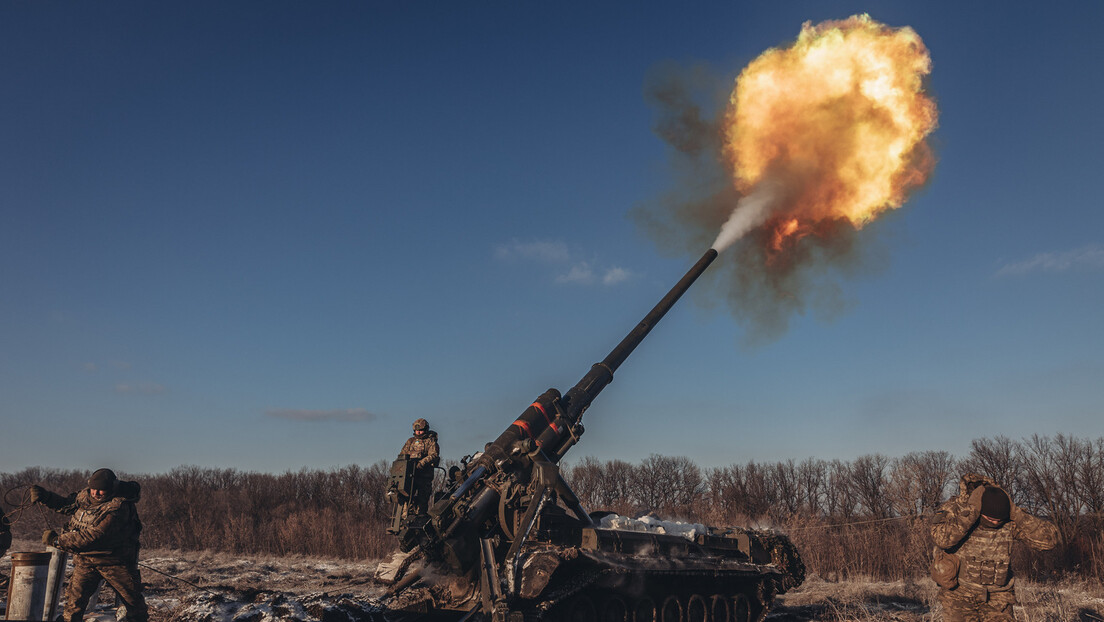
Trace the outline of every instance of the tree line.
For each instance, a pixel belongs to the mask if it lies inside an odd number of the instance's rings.
[[[972,440],[969,455],[959,459],[944,451],[915,452],[896,458],[871,453],[849,461],[816,459],[755,462],[703,469],[688,458],[652,455],[636,464],[618,460],[584,459],[567,468],[567,478],[586,507],[603,507],[625,515],[649,514],[714,525],[737,525],[779,529],[791,537],[811,570],[825,577],[871,577],[890,580],[913,578],[925,572],[933,550],[927,526],[939,505],[957,493],[960,475],[971,472],[989,476],[1007,489],[1013,502],[1029,513],[1049,519],[1057,525],[1061,540],[1056,552],[1028,557],[1020,550],[1015,555],[1021,570],[1039,579],[1071,573],[1104,583],[1104,438],[1089,440],[1059,434],[1054,437],[1036,435],[1018,442],[1002,436]]]
[[[587,457],[564,465],[563,474],[588,510],[605,509],[632,517],[650,513],[671,520],[779,529],[794,541],[811,571],[827,578],[864,577],[893,580],[925,574],[932,548],[927,526],[937,506],[956,493],[960,474],[973,472],[989,476],[1005,487],[1014,502],[1028,512],[1054,521],[1062,537],[1058,550],[1044,555],[1015,556],[1020,571],[1040,580],[1069,573],[1104,583],[1104,438],[1093,440],[1061,435],[1032,437],[1017,441],[1002,436],[972,440],[969,455],[959,459],[944,451],[915,452],[894,459],[874,452],[849,461],[815,459],[754,462],[704,469],[687,457],[654,454],[636,463]],[[275,555],[297,554],[362,559],[383,558],[395,548],[395,541],[384,532],[392,510],[385,500],[389,462],[381,461],[371,465],[273,474],[184,466],[159,475],[119,475],[142,484],[142,498],[138,505],[144,525],[142,540],[145,547]],[[28,485],[37,483],[62,494],[83,488],[90,471],[32,468],[0,475],[5,510],[11,513]],[[31,507],[16,513],[15,536],[35,540],[47,524],[57,528],[61,518]]]

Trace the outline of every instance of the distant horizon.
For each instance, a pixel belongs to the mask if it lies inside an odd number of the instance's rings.
[[[777,460],[753,460],[735,461],[724,464],[701,464],[691,456],[655,452],[637,459],[610,458],[588,453],[570,454],[558,465],[568,469],[589,458],[604,462],[621,460],[635,466],[653,456],[673,458],[686,458],[704,470],[721,469],[734,466],[745,466],[750,463],[762,465],[794,463],[799,464],[806,461],[822,462],[830,464],[836,461],[848,464],[864,457],[882,456],[893,462],[911,455],[946,452],[956,463],[968,460],[972,457],[972,450],[963,455],[941,449],[933,449],[914,451],[899,455],[892,455],[881,452],[871,452],[846,459],[811,456],[803,458],[788,458]],[[298,468],[290,467],[280,471],[266,471],[214,465],[180,464],[163,471],[147,472],[134,472],[115,469],[111,464],[100,464],[84,468],[58,468],[39,465],[29,465],[16,470],[0,470],[2,475],[16,475],[32,469],[40,469],[64,474],[91,473],[99,468],[112,468],[121,478],[125,475],[142,476],[156,476],[165,475],[179,469],[194,469],[277,475],[302,472],[335,472],[352,466],[367,469],[382,465],[386,470],[397,457],[397,452],[394,458],[380,458],[370,462],[337,464],[327,467],[317,467],[303,466]],[[1003,438],[1015,444],[1025,443],[1031,438],[1014,439],[1006,437],[995,436],[970,439],[969,443],[990,441],[995,442]],[[1104,449],[1104,436],[1095,438],[1061,435],[1063,438],[1097,444]],[[442,451],[441,469],[459,463],[462,456],[454,458]],[[1059,435],[1038,435],[1043,440],[1056,441]],[[397,446],[401,448],[401,441]]]

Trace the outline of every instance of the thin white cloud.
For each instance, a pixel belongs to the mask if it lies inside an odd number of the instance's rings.
[[[115,385],[115,392],[119,394],[146,395],[155,395],[164,393],[166,389],[163,385],[156,383],[143,382],[137,383],[124,382]]]
[[[617,284],[627,280],[632,276],[632,273],[620,267],[612,267],[606,271],[602,279],[603,285],[609,286]]]
[[[1099,270],[1104,269],[1104,247],[1097,245],[1091,245],[1070,251],[1040,253],[1026,260],[1006,264],[997,271],[996,276],[1016,276],[1037,273],[1061,273],[1076,269],[1091,270]]]
[[[305,409],[274,409],[266,411],[265,415],[275,418],[303,421],[331,421],[352,422],[371,421],[376,419],[377,415],[363,408],[317,410]]]
[[[557,276],[555,280],[558,283],[567,283],[590,284],[595,282],[595,275],[593,270],[587,262],[581,262],[572,266],[568,272]]]
[[[552,240],[522,241],[515,239],[495,247],[495,257],[502,261],[526,261],[555,266],[559,272],[553,277],[555,282],[561,284],[614,286],[633,277],[633,273],[623,268],[615,266],[606,268],[595,267],[591,261],[579,259],[579,253],[571,250],[565,242]]]
[[[518,259],[543,262],[544,263],[563,263],[570,260],[570,253],[566,244],[561,241],[535,241],[523,242],[515,239],[506,244],[499,245],[495,250],[495,256],[501,260],[514,260]]]

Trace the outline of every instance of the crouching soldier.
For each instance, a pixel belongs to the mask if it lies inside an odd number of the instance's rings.
[[[148,621],[148,611],[142,592],[142,584],[137,562],[141,524],[135,506],[140,490],[137,482],[119,482],[111,469],[98,469],[88,480],[88,488],[64,497],[37,486],[31,487],[31,499],[51,509],[72,516],[61,535],[50,529],[43,533],[43,543],[73,553],[73,569],[66,592],[66,602],[62,619],[66,622],[78,622],[83,619],[84,610],[100,583],[101,578],[117,592],[126,607],[127,621],[144,622]]]
[[[1019,541],[1036,550],[1051,550],[1058,543],[1058,530],[1053,524],[1025,513],[1011,501],[1007,493],[989,478],[974,474],[965,474],[960,481],[960,494],[942,505],[935,514],[931,528],[931,534],[936,548],[932,571],[933,578],[940,587],[939,596],[946,622],[1014,621],[1013,607],[1016,603],[1013,575],[1010,562],[1013,541]]]

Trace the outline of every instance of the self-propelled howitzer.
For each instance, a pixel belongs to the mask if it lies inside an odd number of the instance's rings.
[[[423,613],[480,612],[496,622],[559,618],[588,619],[588,607],[622,621],[636,610],[636,619],[668,620],[678,607],[680,622],[683,609],[710,611],[709,620],[739,620],[755,619],[764,613],[771,596],[801,582],[805,568],[785,536],[732,528],[707,528],[690,538],[665,534],[628,532],[602,527],[598,521],[606,512],[587,513],[561,474],[558,463],[584,432],[581,417],[598,395],[613,379],[614,373],[666,313],[718,256],[711,248],[617,346],[564,395],[552,388],[541,395],[485,449],[449,472],[449,484],[424,515],[411,517],[398,531],[401,550],[409,554],[407,561],[394,567],[390,577],[399,606]],[[421,582],[426,588],[415,598],[400,592]],[[424,559],[427,568],[402,573],[416,559]],[[687,592],[700,587],[705,580],[706,595]]]

